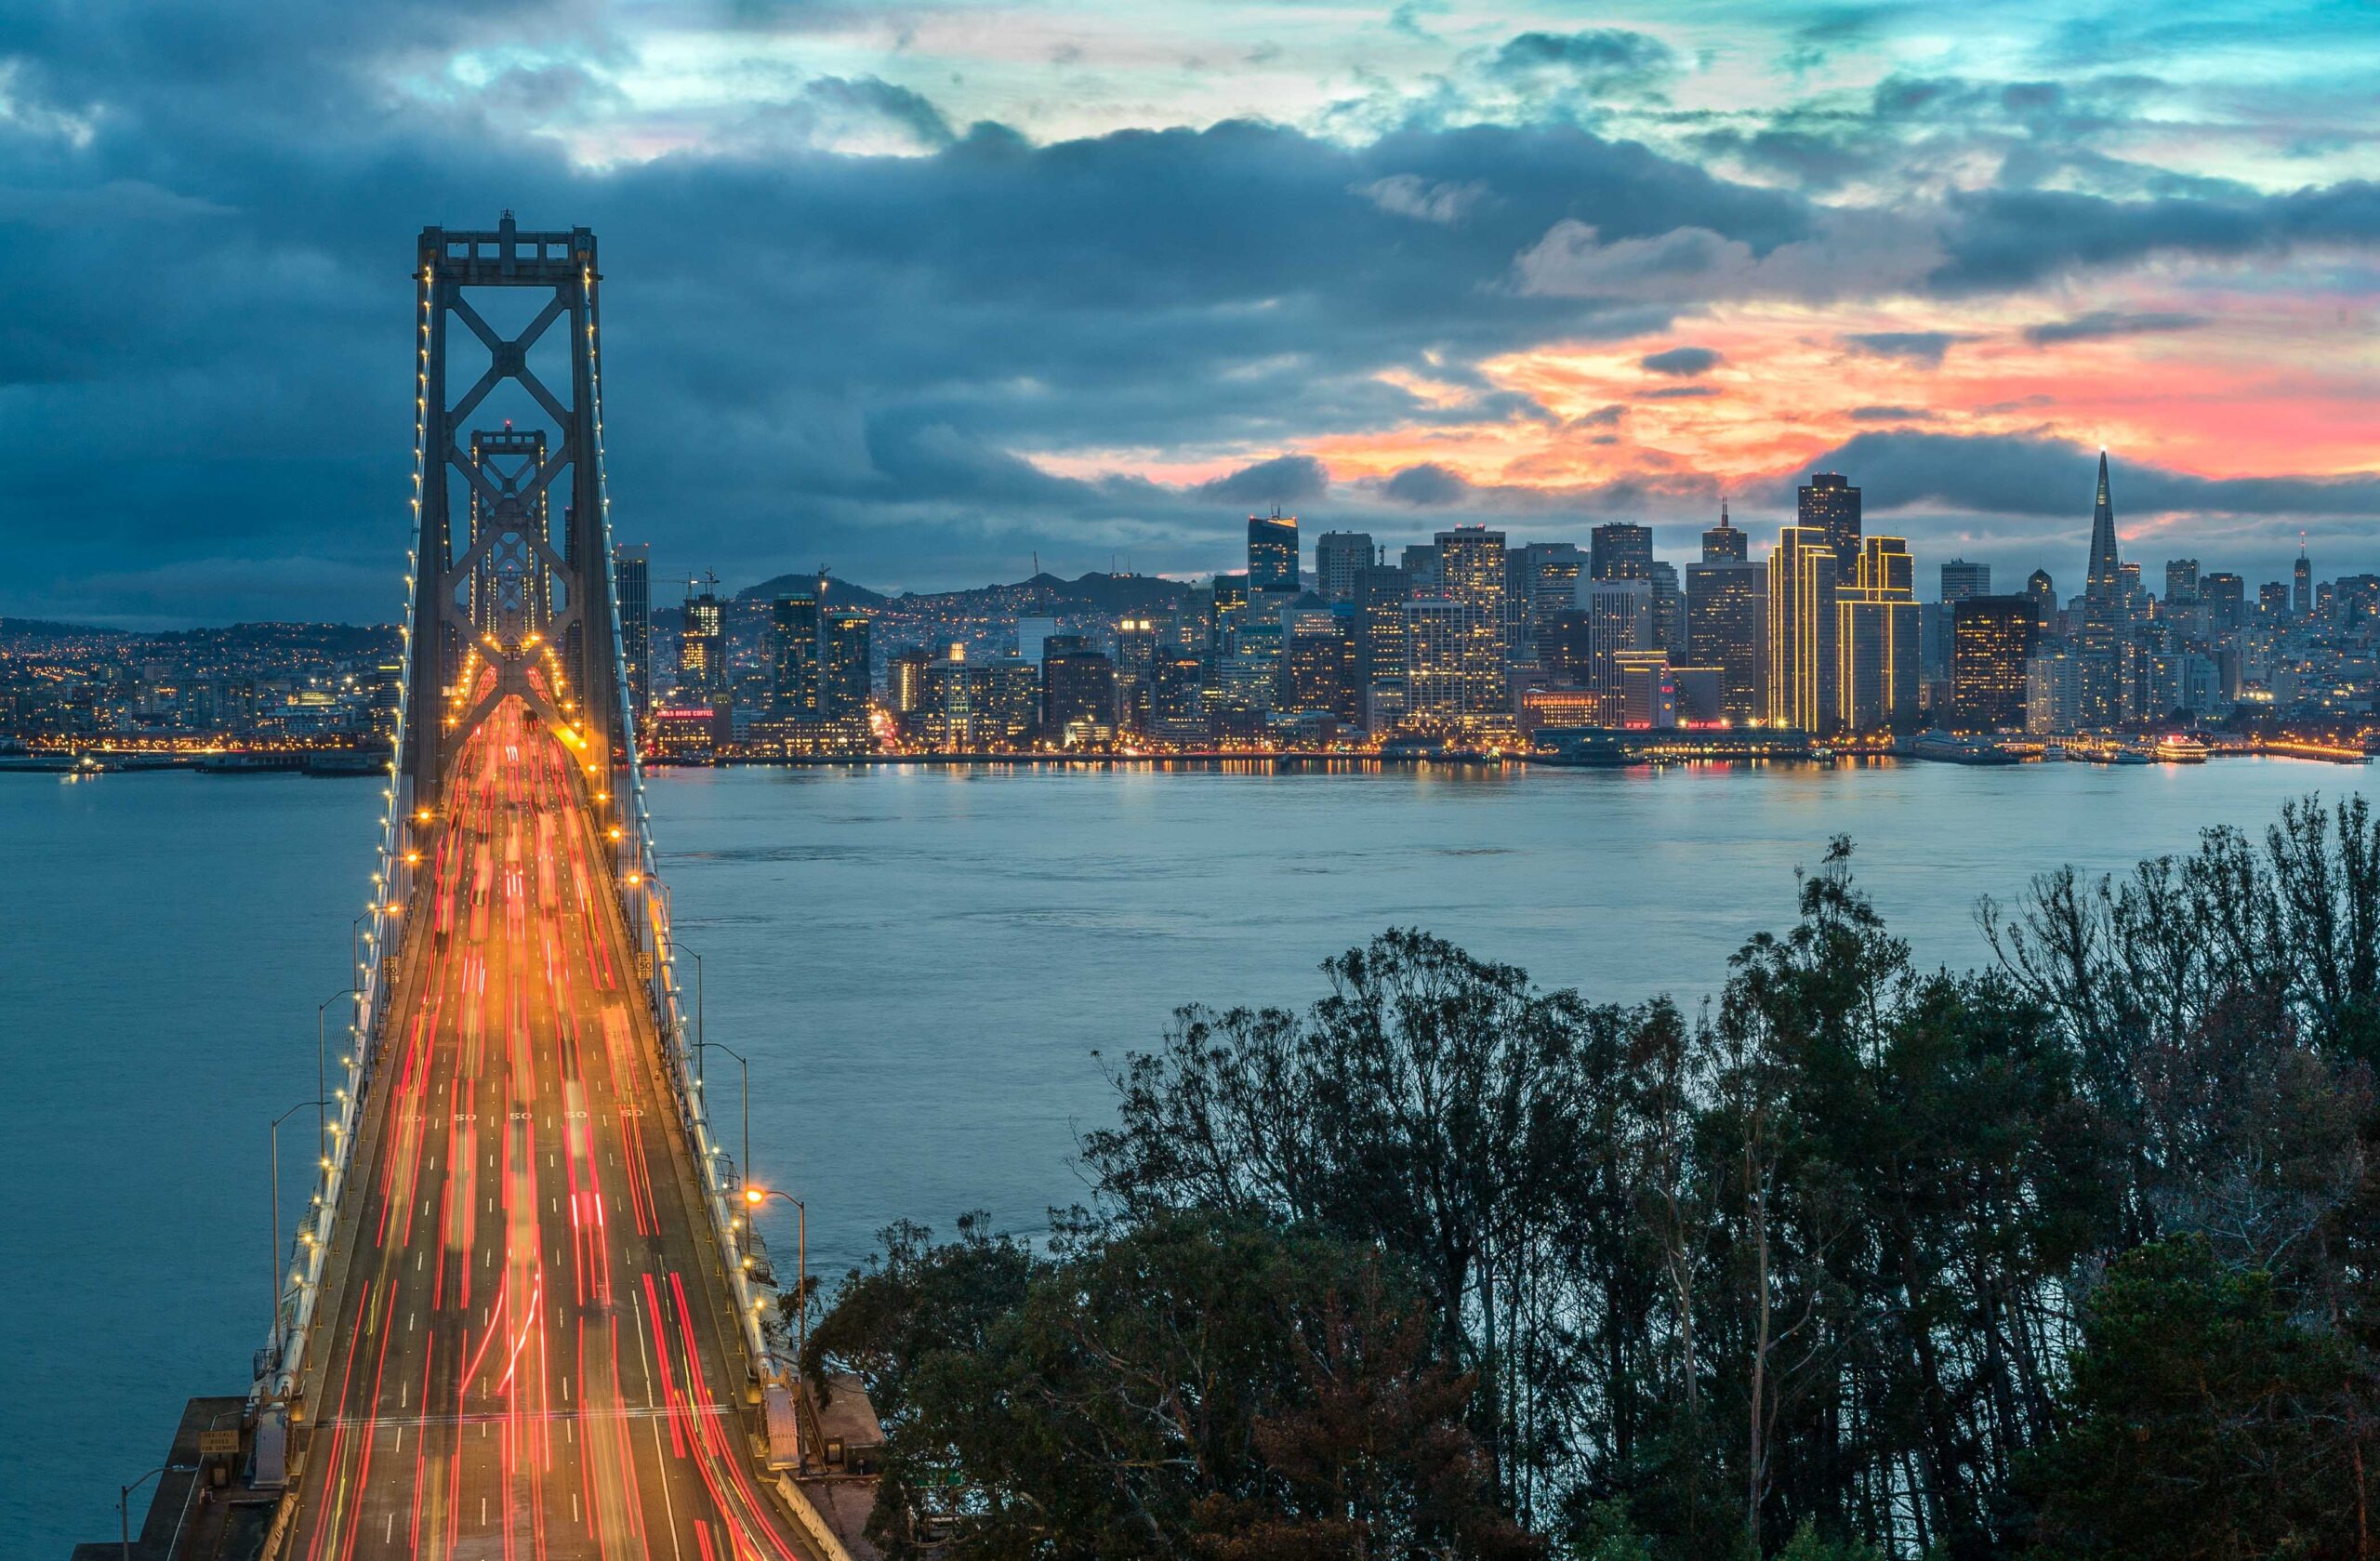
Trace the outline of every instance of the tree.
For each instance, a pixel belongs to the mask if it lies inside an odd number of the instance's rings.
[[[2039,1510],[2034,1537],[2041,1554],[2106,1561],[2242,1561],[2289,1555],[2368,1558],[2374,1553],[2367,1465],[2380,1447],[2373,1374],[2340,1336],[2289,1316],[2268,1275],[2224,1266],[2206,1239],[2192,1235],[2147,1245],[2118,1260],[2089,1301],[2067,1404],[2071,1427],[2030,1465],[2025,1486]]]

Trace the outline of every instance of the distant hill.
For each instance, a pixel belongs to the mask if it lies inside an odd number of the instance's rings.
[[[22,641],[33,642],[62,639],[125,638],[126,630],[18,616],[0,616],[0,641]]]
[[[1038,601],[1052,615],[1080,612],[1117,615],[1130,612],[1171,610],[1190,588],[1157,576],[1088,572],[1071,581],[1045,571],[1025,580],[945,592],[906,592],[892,597],[829,575],[827,596],[829,602],[898,614],[906,604],[931,605],[939,611],[972,605],[994,614],[1029,614]],[[782,575],[735,593],[738,603],[763,603],[787,592],[811,590],[816,583],[814,575]]]
[[[819,578],[813,574],[787,574],[775,576],[737,592],[734,599],[739,602],[770,602],[781,595],[813,590]],[[827,600],[830,604],[877,609],[884,606],[890,599],[877,592],[830,575],[827,578]]]

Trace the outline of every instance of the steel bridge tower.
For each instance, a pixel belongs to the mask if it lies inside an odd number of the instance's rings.
[[[518,695],[590,765],[588,791],[606,801],[623,793],[633,737],[625,693],[602,484],[598,260],[591,231],[522,232],[508,212],[494,232],[424,228],[417,245],[416,434],[416,506],[419,522],[405,728],[400,759],[399,800],[416,825],[435,818],[450,756],[506,695]],[[527,395],[549,429],[465,431],[491,395],[509,384]],[[544,295],[542,304],[517,335],[501,331],[473,300],[503,288]],[[542,375],[531,359],[556,328],[563,337]],[[481,370],[458,396],[452,390],[470,365]]]

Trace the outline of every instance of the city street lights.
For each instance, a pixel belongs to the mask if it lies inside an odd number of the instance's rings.
[[[351,983],[348,987],[332,995],[318,1005],[318,1095],[326,1100],[329,1096],[326,1079],[324,1030],[326,1010],[329,1005],[342,998],[353,999],[358,988]],[[323,1111],[318,1111],[318,1143],[326,1131],[326,1119]]]
[[[130,1484],[120,1486],[119,1506],[121,1555],[124,1561],[130,1561],[131,1554],[129,1543],[128,1505],[130,1494],[151,1480],[167,1472],[174,1472],[182,1467],[169,1463],[148,1471]]]
[[[320,1099],[297,1104],[273,1119],[270,1127],[271,1157],[272,1270],[271,1306],[271,1314],[275,1369],[279,1364],[280,1332],[279,1329],[283,1259],[278,1244],[279,1209],[278,1184],[278,1128],[286,1118],[309,1106],[323,1107],[325,1103]]]
[[[742,1080],[743,1132],[742,1157],[739,1162],[739,1175],[747,1197],[749,1192],[749,1122],[748,1062],[741,1053],[721,1043],[718,1048],[738,1061]],[[698,1043],[698,1059],[702,1056],[701,1046],[707,1043]],[[707,1100],[706,1096],[706,1116],[707,1116]],[[698,1060],[698,1070],[702,1065]]]
[[[697,1074],[698,1081],[703,1080],[704,1013],[704,982],[703,957],[700,953],[686,946],[673,935],[670,941],[673,952],[688,954],[695,961],[697,980]]]
[[[752,1216],[750,1212],[770,1198],[781,1199],[794,1206],[798,1211],[797,1344],[797,1372],[806,1351],[806,1317],[808,1294],[806,1263],[806,1204],[784,1191],[753,1187],[747,1183],[745,1192],[748,1221]]]

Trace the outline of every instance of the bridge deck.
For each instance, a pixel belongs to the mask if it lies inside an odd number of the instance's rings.
[[[673,1105],[657,1068],[654,1030],[571,758],[514,702],[482,726],[455,761],[442,832],[419,876],[353,1183],[339,1212],[304,1387],[310,1435],[285,1557],[658,1557],[699,1561],[803,1555],[750,1452],[757,1417],[745,1404],[750,1368]]]

